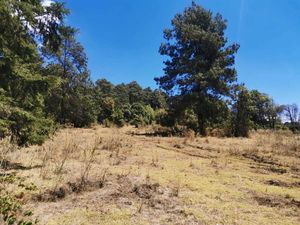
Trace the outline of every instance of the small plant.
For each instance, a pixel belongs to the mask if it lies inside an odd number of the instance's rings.
[[[18,178],[19,180],[19,177],[17,177],[15,172],[11,173],[8,173],[0,174],[0,183],[6,183],[10,184],[14,183]]]
[[[100,174],[99,186],[101,189],[104,185],[106,180],[106,176],[108,169],[106,168],[104,169],[103,170],[101,176]]]
[[[27,217],[32,215],[32,213],[28,214],[29,213],[23,213],[21,207],[20,203],[18,202],[13,198],[7,194],[2,194],[1,192],[0,201],[0,213],[1,215],[0,219],[2,219],[4,223],[5,224],[10,225],[18,224],[19,225],[30,225],[34,224],[30,221],[24,220],[23,217]],[[1,221],[0,220],[0,224],[3,224]]]
[[[159,160],[157,154],[153,155],[152,154],[152,159],[151,166],[156,167],[158,167],[159,163]]]
[[[22,182],[21,182],[17,185],[20,187],[24,188],[24,189],[29,191],[33,191],[37,190],[37,186],[33,183],[25,184]]]
[[[173,197],[178,197],[182,186],[182,183],[181,178],[178,177],[176,180],[175,182],[174,180],[174,186],[171,191],[170,196]]]

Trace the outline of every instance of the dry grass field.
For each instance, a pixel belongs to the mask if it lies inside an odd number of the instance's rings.
[[[251,138],[247,139],[238,138],[196,137],[191,133],[183,137],[162,137],[153,135],[153,128],[137,129],[130,127],[118,128],[105,128],[98,126],[91,129],[63,129],[44,145],[19,149],[11,145],[4,139],[1,144],[0,197],[1,217],[14,217],[42,225],[68,225],[105,224],[109,225],[120,224],[229,224],[300,224],[300,136],[285,132],[259,131],[251,134]]]

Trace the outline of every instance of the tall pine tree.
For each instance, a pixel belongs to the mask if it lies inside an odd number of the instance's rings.
[[[5,1],[0,1],[0,99],[0,136],[10,135],[18,144],[35,143],[41,143],[49,133],[53,122],[45,116],[44,107],[44,96],[54,83],[53,77],[47,76],[43,73],[43,61],[40,55],[40,47],[46,47],[55,51],[60,41],[60,34],[58,29],[63,22],[63,18],[67,13],[63,5],[59,3],[55,3],[48,7],[44,7],[41,1],[37,0],[33,1],[29,0],[7,0]]]
[[[197,116],[198,122],[198,130],[202,135],[206,135],[206,128],[208,124],[216,118],[216,113],[221,112],[218,110],[219,102],[225,97],[231,96],[231,91],[236,80],[236,71],[233,66],[235,61],[234,55],[240,46],[236,44],[228,45],[227,40],[224,34],[227,26],[227,21],[223,19],[219,13],[214,16],[212,12],[206,10],[200,6],[193,2],[191,7],[185,9],[184,14],[177,14],[172,21],[172,28],[164,30],[164,36],[167,41],[160,46],[160,54],[168,56],[168,58],[165,62],[165,75],[155,79],[160,86],[171,95],[176,95],[181,96],[182,101],[180,105],[182,110],[190,108],[194,111]]]

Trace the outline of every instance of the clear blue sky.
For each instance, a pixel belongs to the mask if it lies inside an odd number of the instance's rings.
[[[170,26],[170,21],[176,13],[182,12],[185,7],[191,5],[191,0],[75,0],[66,0],[67,6],[72,12],[67,22],[80,29],[79,39],[85,47],[89,60],[89,66],[93,80],[105,78],[114,83],[129,82],[136,79],[143,87],[149,86],[156,87],[153,77],[163,75],[163,58],[158,54],[158,49],[163,39],[163,29]],[[198,0],[197,2],[206,8],[222,14],[228,21],[227,37],[230,42],[237,42],[241,45],[236,62],[239,82],[243,82],[251,89],[257,89],[268,94],[274,98],[277,103],[300,103],[300,0]]]

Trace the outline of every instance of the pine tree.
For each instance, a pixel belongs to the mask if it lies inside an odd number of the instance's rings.
[[[216,102],[225,97],[230,97],[232,89],[236,80],[236,71],[233,66],[235,61],[234,55],[240,46],[236,44],[228,45],[227,40],[224,34],[227,26],[227,21],[223,19],[219,13],[215,15],[193,2],[191,7],[185,9],[184,14],[177,14],[172,21],[172,28],[164,30],[164,36],[167,41],[160,46],[160,54],[168,56],[168,58],[165,62],[165,75],[156,79],[159,85],[170,95],[177,95],[182,96],[181,108],[184,110],[188,107],[193,109],[198,118],[198,130],[202,135],[206,135],[206,128],[216,115],[212,113],[218,111]]]
[[[43,53],[47,60],[48,64],[46,68],[48,74],[52,74],[59,78],[61,82],[59,86],[51,91],[50,95],[46,98],[46,111],[55,117],[56,121],[62,124],[69,123],[73,124],[76,127],[80,127],[87,126],[94,122],[96,118],[93,97],[93,85],[90,79],[90,74],[87,67],[87,58],[83,47],[76,39],[77,30],[69,26],[63,26],[60,28],[61,38],[61,43],[57,51],[52,51],[52,49],[46,48],[43,49]]]
[[[48,7],[43,7],[40,1],[32,1],[26,0],[22,1],[14,0],[0,1],[0,97],[0,123],[1,127],[0,132],[0,136],[10,135],[17,143],[21,145],[29,143],[41,143],[48,135],[51,131],[53,121],[46,117],[44,110],[44,97],[51,87],[54,82],[53,77],[43,75],[43,61],[40,55],[40,50],[39,46],[46,46],[50,49],[55,50],[60,41],[58,28],[67,12],[62,4],[56,3]]]

